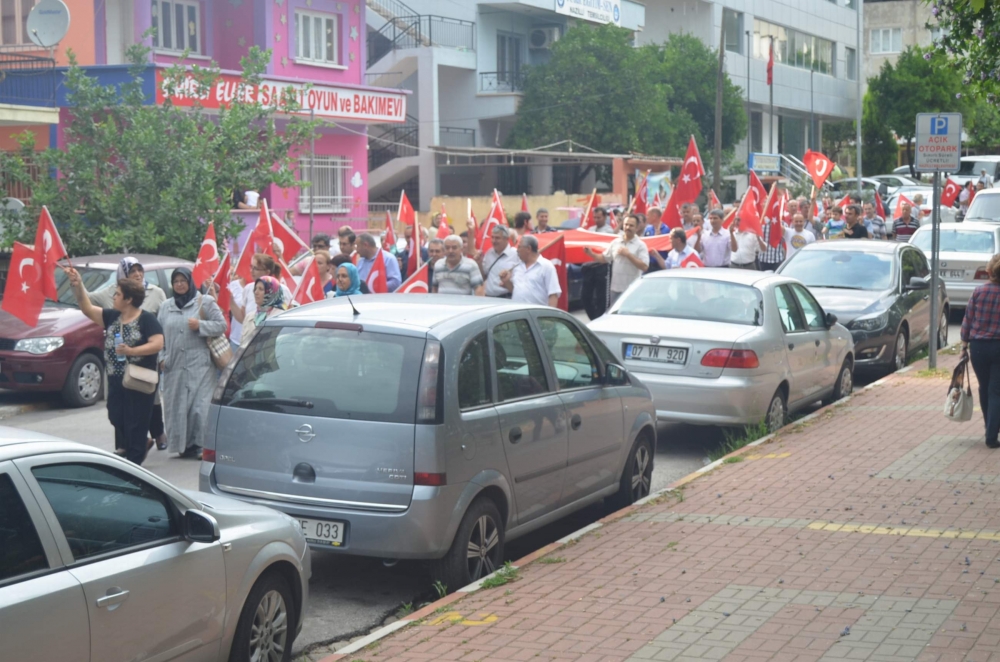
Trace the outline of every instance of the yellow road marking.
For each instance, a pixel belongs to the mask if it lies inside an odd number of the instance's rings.
[[[746,460],[750,461],[762,459],[783,459],[788,457],[792,454],[789,452],[785,452],[783,453],[770,453],[765,455],[757,454],[749,454],[744,456]]]
[[[971,539],[1000,541],[1000,531],[966,531],[955,529],[940,529],[903,526],[899,527],[862,524],[851,524],[822,521],[817,521],[806,525],[809,530],[849,533],[856,533],[880,535],[960,539]]]
[[[496,622],[499,618],[494,614],[485,614],[482,618],[477,620],[471,619],[466,619],[460,612],[454,611],[446,612],[438,617],[430,621],[428,625],[440,625],[447,622],[457,623],[469,626],[476,626],[487,625]]]

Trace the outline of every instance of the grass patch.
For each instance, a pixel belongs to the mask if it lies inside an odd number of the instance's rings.
[[[508,561],[498,570],[494,574],[482,582],[482,588],[493,588],[501,586],[514,581],[518,578],[518,570]]]
[[[727,429],[722,430],[726,441],[720,447],[709,453],[709,460],[713,462],[731,453],[744,447],[748,444],[769,434],[766,424],[763,421],[755,425],[747,426],[735,431]]]
[[[564,557],[544,557],[537,562],[544,564],[555,564],[567,562]]]
[[[403,603],[396,615],[401,618],[413,613],[414,609],[412,602]]]
[[[918,378],[950,378],[951,374],[951,371],[941,368],[929,369],[920,370],[915,373]]]
[[[436,580],[433,585],[433,588],[437,595],[439,599],[444,598],[447,594],[447,586],[443,584],[440,580]]]
[[[911,355],[907,361],[907,365],[911,365],[919,361],[926,359],[929,355],[928,349],[925,347],[915,354]]]
[[[744,461],[744,456],[732,456],[734,457],[729,457],[724,460],[724,464],[733,464],[738,463]]]

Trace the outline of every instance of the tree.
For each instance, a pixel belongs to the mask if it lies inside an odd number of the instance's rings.
[[[306,144],[316,124],[292,116],[279,134],[275,122],[276,107],[255,101],[230,104],[213,117],[197,104],[192,108],[178,108],[168,101],[160,106],[146,104],[142,76],[148,69],[149,49],[138,44],[129,49],[130,77],[121,87],[101,85],[72,60],[64,81],[73,115],[65,126],[65,149],[50,149],[35,156],[35,161],[59,176],[35,181],[29,218],[37,218],[41,205],[48,206],[71,255],[129,252],[158,253],[193,259],[199,250],[207,222],[213,221],[220,236],[234,236],[243,228],[230,214],[232,190],[241,186],[257,189],[273,184],[283,187],[295,185],[296,149]],[[166,73],[167,98],[179,85],[192,86],[196,92],[206,92],[220,74],[215,64],[207,68],[175,66]],[[259,84],[271,54],[254,47],[243,60],[243,85]],[[34,235],[34,223],[6,223],[5,242]],[[18,176],[25,177],[24,160],[16,155],[5,164]],[[298,107],[289,90],[284,91],[283,108],[292,111]]]
[[[525,70],[523,96],[507,147],[525,149],[569,140],[604,153],[683,154],[690,134],[705,148],[714,137],[715,57],[707,47],[683,40],[670,49],[650,45],[634,48],[630,31],[610,25],[592,27],[581,25],[570,30],[554,45],[549,62]],[[729,82],[723,101],[727,115],[739,115],[724,122],[724,149],[730,149],[745,134],[746,120],[738,89]],[[574,190],[591,170],[592,166],[576,172]],[[688,56],[690,63],[678,62]]]
[[[822,136],[822,151],[834,160],[856,140],[856,124],[854,120],[844,120],[840,121],[823,123]]]
[[[959,93],[983,98],[994,105],[1000,92],[1000,4],[993,0],[924,0],[932,5],[932,14],[936,17],[943,36],[936,42],[937,53],[949,55],[963,79],[966,89]]]
[[[862,132],[862,155],[864,167],[873,172],[889,172],[896,167],[898,156],[898,147],[895,135],[888,127],[880,110],[873,98],[871,89],[863,97]]]
[[[987,153],[1000,144],[1000,108],[981,97],[970,101],[968,110],[964,119],[964,128],[968,138],[966,145],[975,149],[981,153]]]
[[[909,46],[899,57],[895,65],[886,62],[877,76],[869,80],[869,91],[874,107],[883,118],[885,125],[901,139],[906,140],[907,161],[913,175],[913,159],[912,142],[915,136],[916,113],[921,112],[944,112],[963,111],[965,104],[961,95],[962,81],[944,54]]]

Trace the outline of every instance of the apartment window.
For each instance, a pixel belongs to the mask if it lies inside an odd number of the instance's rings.
[[[154,48],[158,50],[180,52],[186,50],[196,54],[200,53],[201,32],[200,19],[200,3],[195,1],[177,0],[152,0],[152,26],[155,30],[154,43]]]
[[[520,35],[508,34],[497,32],[497,69],[498,87],[505,89],[520,89],[520,72],[523,54],[523,41]]]
[[[348,213],[352,207],[352,198],[349,192],[349,181],[353,165],[350,159],[338,156],[316,155],[314,159],[314,172],[310,173],[310,156],[299,158],[299,181],[311,182],[311,186],[300,187],[298,206],[300,213],[308,213],[310,208],[310,197],[312,197],[313,209],[314,213]]]
[[[327,64],[339,65],[339,17],[335,15],[310,13],[297,10],[295,14],[296,53],[297,60]]]
[[[873,54],[885,54],[898,53],[902,51],[901,32],[901,28],[882,28],[870,30],[870,52]]]
[[[942,38],[948,34],[948,30],[943,28],[939,26],[935,26],[930,28],[932,42],[935,43],[939,42]]]
[[[741,37],[743,33],[743,13],[724,8],[723,13],[723,22],[725,38],[725,46],[727,51],[738,53],[742,53],[741,42]]]
[[[857,53],[855,48],[845,47],[845,58],[846,78],[853,81],[857,79]]]
[[[36,0],[0,0],[0,45],[6,45],[27,44],[31,43],[27,29],[27,18],[35,4]]]
[[[753,56],[758,59],[768,60],[770,41],[774,39],[774,58],[776,62],[796,68],[811,69],[824,74],[833,74],[833,42],[828,40],[764,21],[755,19],[753,37]]]

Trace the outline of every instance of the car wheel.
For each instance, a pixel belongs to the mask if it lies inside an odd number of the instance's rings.
[[[947,309],[945,309],[941,317],[938,330],[938,344],[937,349],[942,349],[948,346],[948,325],[949,315]]]
[[[652,444],[646,434],[642,434],[635,443],[630,453],[620,480],[619,491],[608,500],[608,505],[611,510],[617,510],[630,505],[650,494],[654,461],[654,454]]]
[[[249,660],[264,662],[290,662],[296,621],[295,605],[290,587],[282,576],[272,571],[261,577],[251,590],[241,612],[229,658],[230,662],[245,662]]]
[[[779,388],[773,396],[769,405],[765,421],[768,432],[772,433],[784,426],[787,416],[787,404],[783,391]]]
[[[837,401],[851,394],[853,390],[853,366],[850,358],[845,358],[836,382],[833,394],[833,401]]]
[[[442,583],[449,594],[492,573],[502,565],[505,534],[505,525],[496,504],[488,497],[479,497],[470,505],[459,526],[454,540],[447,554],[433,564],[432,571],[433,579]]]
[[[908,340],[905,331],[901,329],[897,335],[894,347],[894,360],[893,367],[894,371],[898,371],[906,367],[906,362],[908,350]]]
[[[67,406],[76,408],[90,406],[94,404],[102,397],[104,380],[103,367],[99,358],[92,354],[86,353],[80,355],[73,363],[67,375],[65,384],[62,390],[62,398]]]

